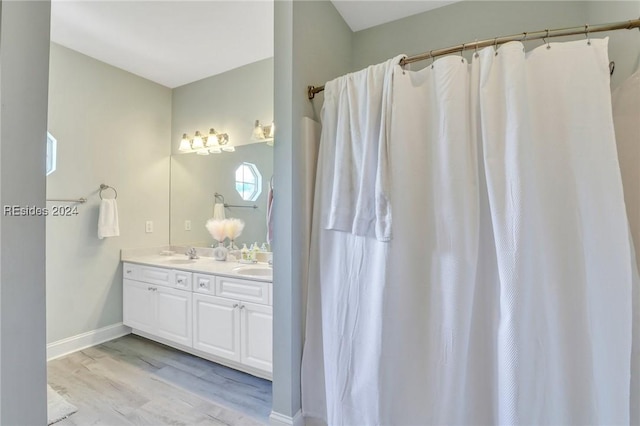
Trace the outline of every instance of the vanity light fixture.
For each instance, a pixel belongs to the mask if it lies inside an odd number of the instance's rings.
[[[259,120],[256,120],[254,126],[251,139],[260,141],[264,140],[268,141],[273,140],[275,132],[275,126],[273,122],[269,125],[262,125]]]
[[[236,149],[232,146],[228,145],[229,137],[227,133],[218,133],[211,127],[207,136],[203,136],[200,131],[196,131],[194,136],[191,140],[187,134],[183,134],[178,150],[183,153],[192,153],[194,152],[199,155],[209,155],[209,153],[219,154],[223,151],[233,152]]]

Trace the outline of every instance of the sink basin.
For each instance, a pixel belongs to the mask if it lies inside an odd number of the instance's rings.
[[[163,263],[180,265],[183,264],[192,264],[196,262],[196,260],[194,260],[186,258],[175,258],[171,259],[163,260]]]
[[[249,266],[243,266],[234,268],[232,271],[240,275],[252,277],[265,278],[271,279],[273,275],[273,271],[270,267],[254,265]]]

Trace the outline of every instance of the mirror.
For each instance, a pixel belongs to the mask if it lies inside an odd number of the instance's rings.
[[[235,242],[240,248],[244,242],[248,246],[255,241],[261,244],[266,241],[267,224],[266,217],[270,179],[273,174],[273,147],[261,142],[237,146],[234,152],[224,152],[220,154],[201,155],[191,154],[175,154],[171,156],[170,211],[170,241],[172,245],[188,245],[202,247],[208,247],[215,242],[205,227],[205,222],[213,216],[216,193],[221,194],[229,207],[225,208],[226,218],[239,218],[245,222],[245,227],[241,235]],[[250,164],[259,172],[260,178],[247,178],[246,173],[251,170]],[[238,169],[245,173],[245,179],[238,183]],[[246,195],[248,200],[243,199],[240,192]]]

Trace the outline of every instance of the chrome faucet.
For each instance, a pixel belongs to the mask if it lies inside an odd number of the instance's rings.
[[[194,247],[190,247],[185,254],[187,256],[192,260],[199,259],[199,257],[195,248]]]

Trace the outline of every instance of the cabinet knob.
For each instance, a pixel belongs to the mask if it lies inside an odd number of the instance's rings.
[[[131,274],[132,272],[132,270],[126,270],[127,275],[128,274]]]
[[[238,307],[239,306],[237,303],[233,305],[233,307],[234,309]]]
[[[185,281],[183,279],[179,279],[176,281],[180,284],[181,284]]]
[[[245,305],[241,305],[240,308],[241,310],[245,308]]]
[[[148,290],[151,291],[154,289],[152,287],[148,287]]]
[[[205,288],[206,286],[205,282],[200,282],[199,284],[200,288]]]

